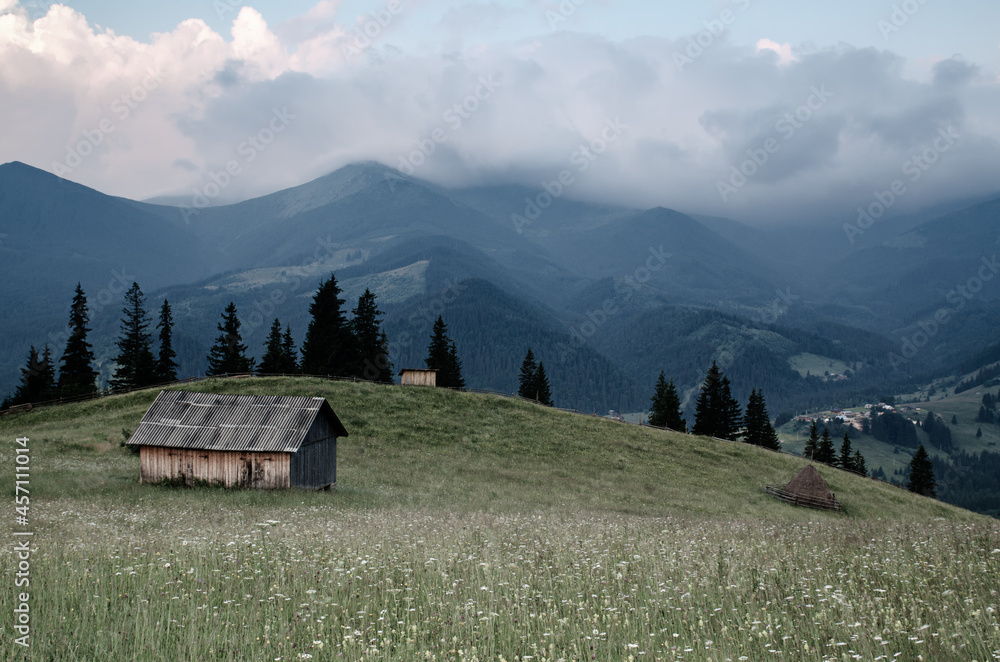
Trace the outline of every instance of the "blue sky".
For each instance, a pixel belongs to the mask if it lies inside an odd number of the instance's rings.
[[[906,211],[952,198],[1000,193],[995,176],[1000,144],[1000,3],[977,0],[846,0],[805,3],[777,0],[648,3],[634,0],[503,0],[463,3],[402,0],[384,28],[372,22],[391,0],[265,0],[244,6],[235,0],[183,0],[143,4],[121,0],[72,0],[62,5],[34,0],[0,0],[0,122],[19,129],[0,136],[0,161],[21,160],[106,192],[140,199],[165,195],[193,197],[234,161],[240,168],[218,200],[239,200],[307,181],[354,161],[375,160],[447,186],[510,183],[539,186],[565,170],[576,150],[596,141],[609,121],[629,127],[578,180],[573,196],[640,206],[660,205],[760,222],[806,218],[817,214],[848,215],[897,179],[907,163],[925,153],[941,130],[960,136],[954,149],[940,156],[893,210]],[[277,117],[283,118],[280,135],[259,149],[245,147]],[[766,164],[746,163],[769,139],[778,141]],[[374,26],[374,39],[359,42],[354,30]]]
[[[828,45],[844,42],[857,46],[885,47],[909,58],[948,57],[960,52],[967,60],[1000,69],[1000,3],[984,0],[947,3],[940,0],[913,1],[918,8],[896,32],[880,29],[879,20],[891,23],[894,7],[903,8],[904,2],[894,1],[850,0],[807,2],[783,0],[754,0],[744,3],[706,2],[654,2],[639,0],[585,0],[567,22],[559,22],[558,27],[596,33],[618,41],[645,34],[676,38],[694,33],[729,5],[741,16],[729,31],[734,41],[752,44],[765,37],[780,43]],[[273,27],[306,12],[316,3],[311,0],[260,0],[244,3],[233,0],[178,0],[170,2],[141,3],[125,0],[72,0],[63,3],[83,13],[91,22],[144,41],[151,33],[168,31],[187,18],[200,18],[222,34],[226,34],[237,9],[245,5],[256,8]],[[495,38],[527,37],[550,29],[544,12],[558,8],[558,2],[497,1],[488,3],[417,2],[411,29],[415,32],[424,31],[466,4],[496,5],[512,12],[500,30],[483,30]],[[385,7],[386,1],[346,0],[340,5],[342,14],[358,17],[369,15]],[[416,34],[396,35],[395,39],[414,44],[418,38]],[[38,14],[50,3],[34,3]]]

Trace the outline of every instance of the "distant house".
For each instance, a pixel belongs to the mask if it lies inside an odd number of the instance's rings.
[[[399,372],[402,385],[418,385],[436,387],[436,369],[404,369]]]
[[[349,435],[324,397],[246,396],[165,390],[160,393],[127,443],[140,451],[140,482],[147,483],[178,480],[190,485],[198,481],[230,487],[269,489],[296,487],[313,489],[328,488],[336,482],[336,460],[337,438]]]

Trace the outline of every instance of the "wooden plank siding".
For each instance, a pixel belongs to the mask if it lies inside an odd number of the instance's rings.
[[[335,436],[328,439],[306,445],[301,446],[298,452],[292,455],[290,459],[290,481],[292,486],[297,487],[315,489],[327,487],[336,483],[336,463],[337,441]]]
[[[436,370],[426,369],[405,369],[400,372],[402,385],[415,385],[436,387]]]
[[[230,487],[234,486],[261,489],[289,488],[290,453],[266,453],[189,449],[142,446],[140,450],[140,482],[145,483],[156,483],[165,480],[183,480],[185,484],[191,485],[198,481]]]

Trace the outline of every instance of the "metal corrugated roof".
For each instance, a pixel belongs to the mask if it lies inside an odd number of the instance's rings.
[[[165,390],[155,400],[128,441],[129,445],[138,445],[225,451],[296,452],[318,415],[327,416],[336,436],[347,436],[347,432],[325,399],[317,397],[231,395]]]

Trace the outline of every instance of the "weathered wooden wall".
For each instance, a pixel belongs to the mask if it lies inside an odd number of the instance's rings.
[[[401,376],[401,385],[407,385],[436,386],[436,372],[432,371],[416,370],[403,370]]]
[[[290,482],[293,487],[316,489],[332,485],[336,482],[336,462],[337,442],[335,436],[324,440],[309,444],[303,444],[297,453],[292,455],[290,461]]]
[[[165,480],[183,480],[188,486],[198,480],[230,487],[236,486],[263,489],[289,488],[290,484],[290,453],[263,453],[203,450],[142,446],[140,450],[140,479],[142,483],[153,483]]]

